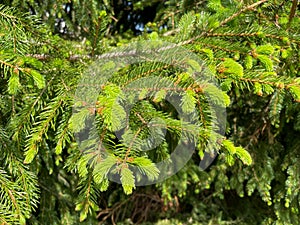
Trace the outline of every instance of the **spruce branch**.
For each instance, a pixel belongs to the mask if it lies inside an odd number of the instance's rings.
[[[247,11],[252,10],[258,6],[270,0],[261,0],[257,2],[243,8],[238,12],[234,14],[222,21],[220,23],[219,27],[221,27],[232,20],[237,17],[243,13]],[[213,31],[214,30],[209,30],[208,34],[209,33]]]
[[[56,77],[57,76],[53,76],[47,83],[43,89],[41,91],[36,99],[31,105],[28,109],[25,114],[22,114],[22,121],[18,126],[16,129],[14,135],[13,133],[13,138],[16,139],[18,139],[18,134],[19,136],[20,132],[26,124],[30,119],[33,111],[35,107],[38,103],[40,101],[41,101],[43,95],[47,90],[53,81]]]
[[[243,8],[238,12],[234,14],[222,21],[220,23],[219,27],[221,27],[232,20],[240,15],[245,12],[249,10],[251,10],[256,7],[268,1],[269,0],[262,0],[260,1],[259,1]],[[203,31],[201,34],[194,37],[188,40],[183,41],[177,44],[179,46],[186,45],[192,43],[196,40],[202,37],[207,35],[208,33],[212,33],[213,31],[217,29],[218,28],[211,28],[211,29],[207,31]]]
[[[289,18],[288,27],[289,28],[293,19],[294,18],[296,13],[297,7],[299,1],[297,0],[293,0],[292,5],[290,12]]]

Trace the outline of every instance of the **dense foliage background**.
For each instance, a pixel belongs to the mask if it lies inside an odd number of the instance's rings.
[[[156,0],[152,1],[90,0],[74,0],[29,1],[1,1],[0,11],[0,224],[237,224],[298,224],[300,220],[300,80],[299,71],[300,19],[297,11],[298,1],[270,0]],[[146,40],[174,43],[192,52],[202,59],[220,88],[211,90],[192,79],[192,74],[161,62],[148,62],[130,65],[117,71],[105,85],[101,86],[94,105],[85,108],[81,111],[74,111],[73,104],[77,104],[76,91],[88,68],[98,63],[100,55],[127,46],[136,41],[146,44]],[[164,100],[168,87],[158,83],[152,84],[156,89],[145,88],[144,83],[136,83],[132,90],[136,92],[141,87],[145,97],[130,111],[130,131],[124,133],[121,139],[116,138],[114,131],[119,129],[118,124],[127,112],[121,100],[117,105],[116,117],[111,118],[112,104],[120,96],[130,97],[133,93],[125,90],[128,83],[150,76],[172,80],[180,90],[182,111],[190,113],[196,108],[195,116],[201,121],[196,124],[181,124],[175,109]],[[131,170],[133,165],[137,166],[143,175],[155,181],[160,172],[153,163],[169,157],[178,141],[182,137],[196,141],[197,148],[187,165],[171,178],[153,185],[136,187],[135,182],[138,178]],[[97,140],[92,138],[85,144],[90,151],[82,152],[74,134],[82,130],[85,120],[95,114],[96,133],[108,149],[108,153],[91,150]],[[146,154],[141,149],[142,141],[151,131],[145,126],[153,117],[160,118],[168,127],[166,137],[156,137],[162,141],[159,146]],[[225,134],[214,133],[211,124],[215,121],[205,96],[206,92],[219,105],[227,105],[227,118]],[[218,155],[210,167],[204,171],[199,169],[199,163],[205,153]],[[122,184],[108,181],[108,173],[118,174]],[[198,69],[202,66],[190,61],[190,66]],[[107,61],[101,71],[111,66],[111,61]],[[207,148],[208,140],[215,140],[211,148]],[[178,55],[179,64],[184,63]]]

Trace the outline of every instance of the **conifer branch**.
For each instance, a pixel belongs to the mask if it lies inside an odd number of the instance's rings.
[[[122,90],[127,91],[139,91],[148,90],[146,91],[150,92],[152,91],[157,92],[161,90],[169,91],[174,92],[186,92],[187,90],[191,90],[197,92],[195,93],[203,92],[203,88],[201,87],[188,87],[184,88],[180,87],[163,87],[158,88],[154,87],[148,88],[141,88],[135,87],[131,88],[125,87],[127,88],[122,88]]]
[[[43,88],[39,94],[39,95],[29,108],[28,110],[22,119],[22,123],[20,123],[15,132],[14,136],[20,133],[20,132],[27,122],[29,121],[32,114],[32,112],[34,108],[42,98],[42,96],[46,91],[49,87],[50,85],[56,77],[57,76],[53,76],[47,83],[44,88]]]
[[[131,79],[130,79],[126,82],[125,82],[123,86],[126,86],[132,82],[133,82],[145,76],[152,74],[152,73],[162,71],[172,66],[170,65],[164,65],[164,66],[153,69],[148,70],[135,76]]]
[[[297,8],[298,2],[298,0],[293,0],[292,5],[290,12],[289,18],[288,27],[289,28],[292,21],[295,16]]]
[[[251,10],[260,5],[270,0],[261,0],[257,2],[245,7],[245,8],[242,9],[238,12],[234,14],[222,21],[220,23],[219,27],[223,26],[224,25],[240,15],[245,12]],[[208,33],[212,32],[212,31],[211,29]]]

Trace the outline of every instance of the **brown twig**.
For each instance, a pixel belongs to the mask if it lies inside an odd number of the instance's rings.
[[[292,21],[295,16],[298,3],[298,0],[293,0],[293,1],[289,17],[288,28],[289,28]]]

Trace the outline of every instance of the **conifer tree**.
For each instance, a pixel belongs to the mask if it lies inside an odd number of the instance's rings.
[[[300,199],[299,188],[300,178],[299,147],[300,113],[299,44],[299,16],[297,12],[297,1],[257,0],[241,1],[197,0],[167,1],[124,1],[123,6],[116,1],[52,1],[48,3],[15,1],[0,6],[0,160],[0,224],[94,224],[101,221],[105,224],[155,222],[161,219],[170,224],[186,223],[191,224],[297,224],[299,220]],[[153,18],[137,19],[150,8],[156,12]],[[131,23],[130,27],[124,21],[124,14]],[[141,29],[137,37],[136,29]]]

